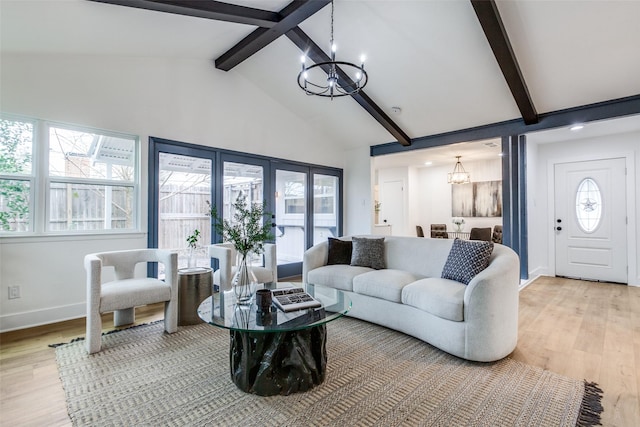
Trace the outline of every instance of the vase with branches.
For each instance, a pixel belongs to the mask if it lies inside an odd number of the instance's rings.
[[[251,302],[257,283],[251,270],[249,261],[252,254],[260,254],[264,252],[264,242],[272,239],[270,213],[266,212],[266,201],[261,204],[248,203],[246,196],[241,193],[233,204],[233,213],[231,219],[223,219],[216,206],[207,201],[209,212],[215,229],[222,237],[225,242],[232,243],[237,253],[236,271],[231,283],[238,301],[245,304]]]

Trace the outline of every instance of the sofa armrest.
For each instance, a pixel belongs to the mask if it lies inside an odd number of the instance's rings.
[[[518,330],[518,313],[520,265],[518,255],[511,249],[505,246],[496,246],[494,255],[488,267],[470,281],[464,294],[464,320],[467,325],[466,348],[481,349],[487,352],[487,361],[499,353],[503,357],[509,354],[516,346]]]
[[[322,266],[326,265],[328,258],[328,242],[325,241],[315,245],[305,251],[303,258],[303,264],[302,277],[303,283],[308,283],[307,276],[309,271]]]

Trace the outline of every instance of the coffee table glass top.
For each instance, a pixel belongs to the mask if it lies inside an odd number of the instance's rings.
[[[259,311],[254,300],[250,305],[238,305],[232,291],[224,292],[218,292],[204,300],[198,308],[198,315],[204,321],[212,325],[236,331],[259,332],[280,332],[300,330],[322,325],[345,315],[351,309],[351,299],[343,292],[336,289],[308,284],[304,285],[299,283],[278,283],[277,288],[303,287],[309,294],[322,303],[321,307],[288,312],[284,312],[272,305],[269,312]]]

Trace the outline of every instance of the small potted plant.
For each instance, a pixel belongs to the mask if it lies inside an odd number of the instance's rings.
[[[246,198],[241,192],[233,205],[234,211],[232,220],[223,219],[219,214],[217,208],[208,201],[209,213],[212,218],[215,229],[221,235],[224,241],[233,244],[237,254],[236,271],[232,283],[234,291],[239,302],[244,303],[250,302],[255,290],[255,278],[250,269],[249,261],[251,254],[261,254],[264,250],[264,242],[272,239],[270,213],[266,213],[266,202],[248,205]]]
[[[188,268],[192,268],[196,267],[196,257],[197,243],[199,239],[200,235],[200,231],[197,229],[195,229],[192,234],[188,236],[186,240],[188,244],[188,250],[189,248],[188,257]]]

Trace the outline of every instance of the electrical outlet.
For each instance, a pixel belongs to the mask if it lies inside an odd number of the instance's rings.
[[[9,286],[8,289],[8,298],[11,299],[15,299],[20,298],[20,287],[16,285],[17,286]]]

